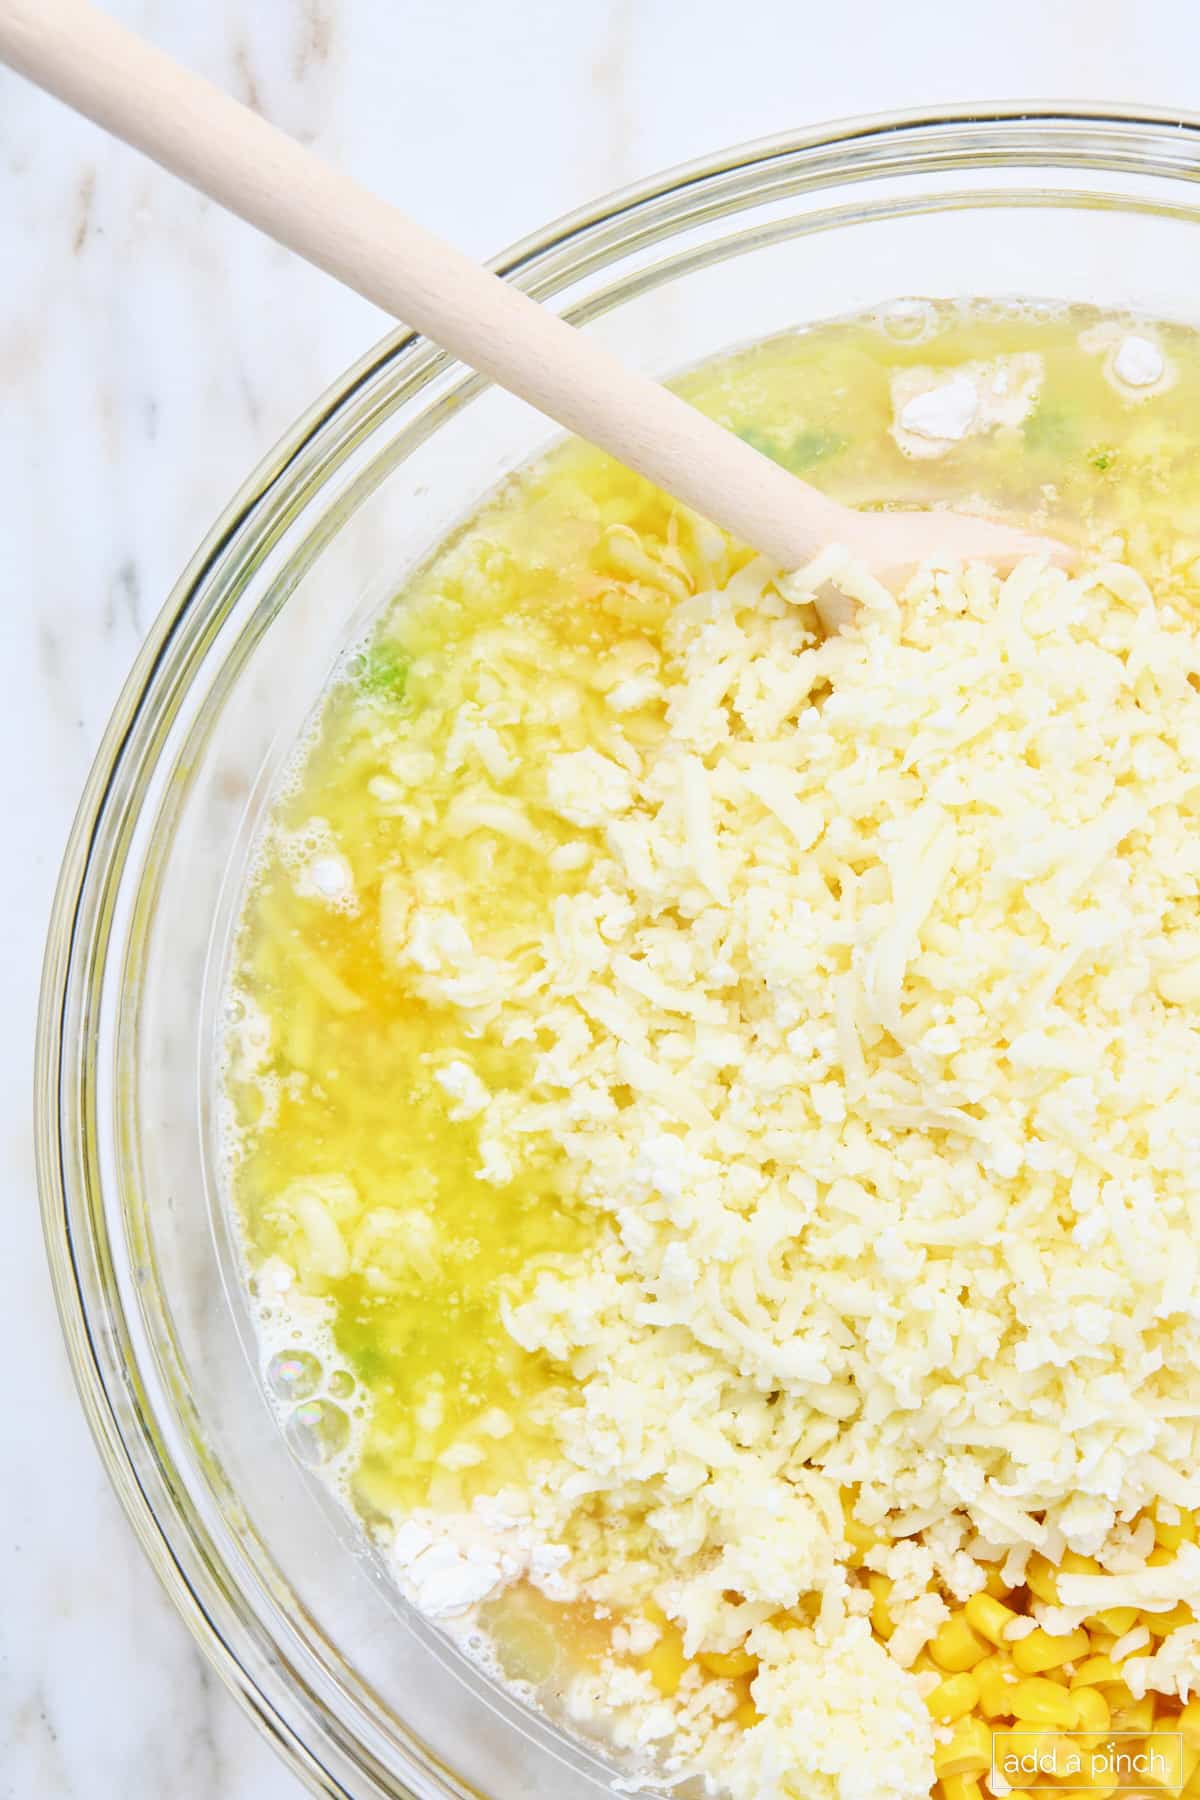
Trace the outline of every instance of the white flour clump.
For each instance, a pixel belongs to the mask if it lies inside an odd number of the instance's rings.
[[[892,435],[901,449],[914,458],[939,457],[968,437],[985,434],[1001,426],[1018,427],[1038,403],[1043,379],[1043,358],[1035,353],[1022,353],[968,362],[950,370],[922,365],[896,370],[891,379],[893,410]]]
[[[1130,330],[1110,320],[1087,328],[1079,336],[1080,347],[1088,353],[1104,356],[1104,374],[1109,383],[1128,400],[1140,402],[1157,396],[1169,390],[1177,380],[1177,372],[1157,339],[1146,329]]]
[[[281,862],[291,872],[294,891],[302,897],[317,900],[338,911],[354,915],[360,909],[350,862],[340,850],[332,828],[324,818],[312,817],[299,828],[289,831],[277,826],[274,834]]]
[[[567,1547],[549,1542],[530,1520],[507,1515],[496,1501],[480,1500],[469,1514],[446,1515],[418,1512],[399,1524],[388,1553],[402,1591],[424,1614],[437,1619],[466,1613],[516,1581],[525,1579],[557,1601],[572,1598],[575,1588],[561,1573],[569,1559]]]
[[[1156,385],[1161,381],[1165,368],[1165,360],[1157,345],[1145,338],[1132,333],[1122,341],[1113,360],[1113,370],[1122,382],[1139,389]]]

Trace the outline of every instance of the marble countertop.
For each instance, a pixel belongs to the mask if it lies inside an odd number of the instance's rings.
[[[295,1800],[301,1790],[221,1689],[158,1588],[109,1490],[77,1406],[45,1276],[30,1141],[30,1067],[39,959],[58,860],[89,762],[143,632],[212,517],[294,416],[386,328],[383,318],[7,75],[0,74],[0,558],[3,658],[13,686],[0,719],[0,783],[10,839],[0,954],[0,1149],[11,1224],[0,1260],[0,1334],[6,1378],[0,1472],[0,1800]],[[962,99],[1045,96],[1194,106],[1200,16],[1192,0],[907,0],[844,0],[832,7],[772,0],[612,0],[566,7],[553,0],[119,0],[124,19],[467,249],[483,255],[604,190],[715,147],[841,114]]]

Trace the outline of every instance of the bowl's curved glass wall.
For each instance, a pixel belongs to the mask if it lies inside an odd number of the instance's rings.
[[[399,1603],[344,1517],[288,1454],[259,1386],[248,1319],[222,1209],[211,1091],[220,970],[248,850],[268,795],[338,654],[414,565],[501,477],[550,441],[546,422],[416,340],[397,336],[366,361],[299,426],[229,510],[173,595],[131,678],[96,765],[67,858],[48,950],[39,1056],[38,1145],[51,1264],[82,1394],[116,1484],[161,1574],[220,1669],[315,1790],[352,1796],[480,1794],[498,1800],[578,1800],[608,1791],[606,1769],[490,1685]],[[507,272],[646,370],[665,374],[747,340],[905,295],[1041,295],[1200,321],[1200,128],[1173,120],[1012,115],[869,122],[748,149],[666,177],[566,222],[506,258]]]

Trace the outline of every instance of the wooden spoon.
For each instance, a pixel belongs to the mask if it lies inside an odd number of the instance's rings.
[[[627,368],[604,347],[460,253],[83,0],[0,0],[0,59],[279,242],[429,338],[578,435],[592,442],[786,569],[799,568],[830,543],[842,546],[880,578],[893,583],[935,552],[1011,565],[1029,553],[1064,560],[1064,546],[1001,524],[954,512],[857,512],[790,474],[658,383]],[[821,610],[828,628],[837,628],[853,610],[852,603],[826,589]]]

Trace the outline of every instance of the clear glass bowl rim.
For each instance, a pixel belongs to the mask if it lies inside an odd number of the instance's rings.
[[[221,1628],[229,1594],[196,1541],[198,1523],[178,1489],[154,1499],[143,1482],[147,1440],[124,1416],[136,1379],[103,1321],[122,1310],[107,1246],[96,1241],[96,1165],[80,1093],[95,1068],[95,1040],[72,1032],[96,1005],[113,881],[123,863],[128,833],[129,769],[154,758],[161,716],[209,639],[226,593],[220,576],[251,528],[306,502],[328,464],[378,401],[379,382],[405,380],[413,391],[455,365],[416,334],[401,328],[388,334],[317,401],[264,459],[225,509],[175,584],[131,670],[96,755],[70,834],[52,910],[44,961],[35,1058],[34,1122],[37,1174],[48,1262],[60,1320],[81,1402],[110,1479],[152,1565],[210,1663],[297,1777],[315,1793],[345,1794],[307,1742],[281,1674],[268,1681],[246,1670]],[[1200,181],[1200,114],[1049,101],[924,109],[843,120],[746,144],[665,171],[548,224],[493,260],[492,269],[541,299],[632,249],[678,230],[684,221],[735,211],[768,195],[774,170],[787,192],[842,186],[860,177],[1053,165]]]

